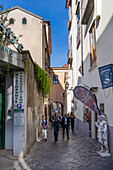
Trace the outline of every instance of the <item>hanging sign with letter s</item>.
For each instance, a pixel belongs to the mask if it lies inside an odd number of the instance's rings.
[[[102,89],[108,88],[113,86],[113,64],[108,64],[110,65],[106,65],[98,68],[101,82],[102,86]]]

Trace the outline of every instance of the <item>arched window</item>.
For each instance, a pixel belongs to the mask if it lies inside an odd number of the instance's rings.
[[[22,19],[22,24],[27,24],[27,19],[25,18]]]
[[[15,19],[11,18],[10,17],[9,24],[14,24],[14,20]]]
[[[58,84],[58,75],[53,75],[53,84]]]

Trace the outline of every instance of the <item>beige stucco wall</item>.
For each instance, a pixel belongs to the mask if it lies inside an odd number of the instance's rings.
[[[31,58],[28,57],[28,65],[27,82],[27,102],[26,119],[26,130],[25,134],[26,138],[26,152],[28,152],[34,143],[36,139],[41,132],[40,123],[42,116],[44,113],[43,107],[44,109],[44,107],[42,94],[38,92],[37,85],[36,86],[36,81],[34,73],[34,66],[32,62]]]
[[[50,101],[54,102],[55,101],[61,102],[64,106],[64,102],[63,95],[62,94],[65,89],[64,77],[66,76],[64,76],[65,72],[68,72],[68,68],[66,71],[66,69],[62,70],[61,71],[59,67],[59,70],[56,70],[54,69],[50,71],[51,83],[52,84],[50,96]],[[58,77],[59,83],[57,84],[53,84],[53,75],[58,75]]]
[[[20,9],[17,9],[10,11],[8,15],[8,19],[13,18],[15,20],[14,24],[11,24],[10,27],[11,29],[15,34],[18,38],[19,35],[24,35],[20,38],[19,39],[19,43],[22,43],[24,47],[24,50],[29,50],[34,61],[35,61],[40,65],[38,66],[42,67],[42,24],[43,20],[37,18],[27,13],[20,10]],[[22,24],[22,18],[24,18],[24,16],[27,20],[27,24]],[[10,47],[13,48],[13,46]]]

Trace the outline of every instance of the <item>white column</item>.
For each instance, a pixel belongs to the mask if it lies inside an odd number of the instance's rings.
[[[94,139],[95,139],[95,113],[96,112],[92,111],[91,118],[91,138]]]

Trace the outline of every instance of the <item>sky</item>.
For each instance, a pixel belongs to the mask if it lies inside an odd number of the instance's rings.
[[[65,64],[67,64],[67,60],[68,44],[68,26],[67,28],[68,22],[68,12],[66,8],[65,10],[65,6],[66,0],[0,0],[0,5],[3,5],[4,10],[10,8],[8,7],[13,7],[17,5],[24,9],[29,11],[43,18],[43,20],[50,20],[51,28],[51,34],[52,48],[51,63],[51,67],[61,67]]]

